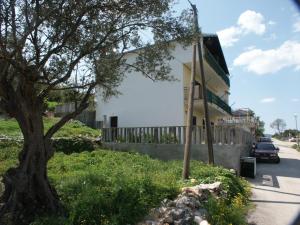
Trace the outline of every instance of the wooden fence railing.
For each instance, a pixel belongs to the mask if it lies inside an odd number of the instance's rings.
[[[134,127],[106,128],[102,128],[102,138],[103,142],[130,143],[144,143],[167,144],[185,144],[185,138],[186,126],[169,126],[167,127]],[[241,128],[232,126],[213,126],[212,128],[213,140],[215,144],[249,144],[253,142],[254,138],[250,133]],[[206,130],[201,126],[194,126],[192,130],[192,144],[206,144]]]

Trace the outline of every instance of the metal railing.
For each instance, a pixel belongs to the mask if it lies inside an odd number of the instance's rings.
[[[186,128],[185,126],[165,126],[163,127],[131,127],[109,128],[102,128],[102,142],[128,143],[155,144],[185,144],[186,140],[185,136]],[[212,132],[213,140],[214,144],[251,144],[255,138],[250,133],[241,128],[233,126],[212,126]],[[206,129],[201,126],[194,126],[192,129],[192,144],[206,144]]]
[[[230,81],[228,76],[219,64],[215,58],[210,52],[207,48],[204,48],[205,55],[204,56],[206,60],[209,64],[223,80],[229,87],[230,85]]]
[[[219,97],[209,90],[207,90],[207,101],[212,103],[223,109],[225,111],[230,114],[232,114],[231,107],[224,101]]]
[[[229,114],[233,114],[232,113],[231,107],[228,104],[215,94],[209,90],[207,88],[207,100],[208,102],[216,105],[225,111]],[[199,85],[195,85],[194,100],[199,100],[203,99],[201,89],[199,89]],[[189,87],[184,87],[184,99],[186,100],[188,99]]]

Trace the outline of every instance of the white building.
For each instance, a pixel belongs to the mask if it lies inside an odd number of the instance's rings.
[[[117,97],[110,98],[108,102],[104,102],[99,91],[96,94],[96,121],[100,121],[103,127],[144,127],[167,126],[182,126],[186,124],[187,104],[187,97],[191,73],[192,46],[184,48],[179,43],[173,43],[176,45],[172,53],[175,58],[168,63],[172,69],[171,73],[178,81],[171,82],[163,81],[154,82],[149,79],[144,77],[141,73],[137,72],[128,73],[118,89],[122,94]],[[212,124],[223,118],[229,117],[232,109],[228,106],[230,85],[229,80],[229,74],[225,59],[217,35],[205,35],[204,37],[205,54],[204,52],[204,69],[206,78],[208,93],[209,110]],[[196,81],[194,101],[194,118],[193,123],[200,126],[204,124],[204,116],[203,103],[201,89],[201,83],[199,65],[197,61],[198,66],[196,76]],[[135,56],[134,52],[129,52],[127,58],[129,60],[133,60]]]

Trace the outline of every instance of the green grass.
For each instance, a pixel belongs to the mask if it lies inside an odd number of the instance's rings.
[[[62,128],[55,134],[55,137],[68,137],[81,136],[94,137],[98,137],[100,134],[99,130],[93,129],[86,126],[80,122],[75,120],[71,121],[70,121]],[[13,119],[9,119],[5,120],[0,120],[0,137],[2,136],[15,137],[22,137],[21,131],[20,131],[18,123]],[[60,119],[58,118],[44,118],[44,123],[45,131],[46,131],[55,123]]]
[[[105,224],[110,225],[136,224],[136,222],[143,218],[151,208],[157,207],[164,198],[172,199],[177,195],[182,187],[193,185],[190,183],[185,183],[181,181],[182,161],[172,161],[166,162],[152,159],[147,156],[134,153],[118,152],[98,149],[92,152],[74,153],[70,155],[66,155],[62,153],[56,153],[53,159],[51,159],[48,165],[50,181],[54,184],[69,215],[68,219],[60,218],[42,218],[33,224],[38,225],[101,225]],[[210,221],[214,224],[227,225],[231,223],[238,225],[245,224],[245,209],[244,204],[239,205],[234,202],[241,202],[245,203],[249,192],[248,186],[246,181],[238,178],[225,169],[218,167],[212,167],[197,161],[191,161],[191,178],[197,179],[197,183],[209,183],[217,181],[221,181],[228,196],[226,199],[218,200],[211,199],[205,206],[210,211]],[[0,176],[9,167],[15,165],[18,152],[18,147],[12,146],[0,146]]]

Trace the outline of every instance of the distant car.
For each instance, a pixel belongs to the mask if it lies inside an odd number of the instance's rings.
[[[289,139],[289,142],[296,142],[298,140],[296,138],[292,137]]]
[[[252,149],[252,156],[254,156],[258,161],[261,160],[271,161],[277,163],[281,162],[280,161],[280,157],[278,156],[279,148],[274,145],[274,144],[266,142],[260,142],[255,145],[254,149]]]
[[[260,137],[258,140],[258,142],[263,142],[272,143],[273,142],[271,138],[267,137]]]

